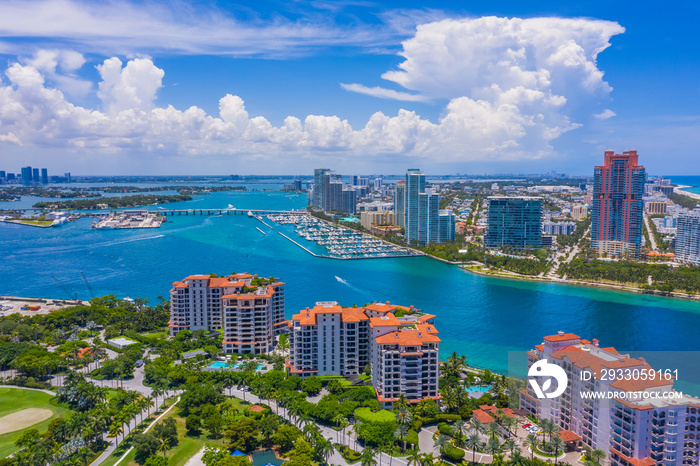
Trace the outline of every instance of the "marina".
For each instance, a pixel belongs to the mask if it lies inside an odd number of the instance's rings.
[[[145,210],[132,210],[128,211],[114,212],[99,220],[95,220],[91,227],[94,229],[127,229],[150,228],[159,228],[163,221],[163,217],[151,211]]]
[[[296,213],[288,214],[267,215],[267,219],[285,225],[294,225],[296,233],[303,238],[323,247],[328,253],[314,256],[336,259],[363,259],[409,257],[418,256],[423,254],[408,248],[400,247],[354,230],[330,224],[309,214]],[[309,252],[312,252],[295,241],[293,242]]]

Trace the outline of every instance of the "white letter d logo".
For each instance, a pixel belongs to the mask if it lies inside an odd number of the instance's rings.
[[[555,364],[549,363],[544,359],[538,361],[529,368],[528,375],[530,385],[538,398],[554,398],[559,396],[565,391],[568,381],[567,375],[563,369]],[[551,378],[554,378],[557,382],[557,386],[554,391],[548,392],[551,387]],[[551,377],[545,381],[541,387],[535,378],[541,378],[544,377]]]

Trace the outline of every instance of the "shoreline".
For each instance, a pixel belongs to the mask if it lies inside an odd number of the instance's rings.
[[[689,192],[690,191],[685,191],[684,188],[689,188],[693,186],[685,185],[679,185],[674,188],[675,193],[687,196],[697,200],[700,200],[700,194]]]
[[[630,293],[652,295],[667,298],[681,299],[691,301],[700,301],[700,295],[696,295],[679,292],[665,292],[657,290],[649,290],[621,284],[606,283],[567,279],[560,279],[556,280],[540,277],[533,277],[517,274],[513,272],[499,272],[491,273],[487,272],[482,269],[478,269],[461,266],[459,268],[468,272],[483,276],[506,279],[535,282],[576,286],[605,289]]]

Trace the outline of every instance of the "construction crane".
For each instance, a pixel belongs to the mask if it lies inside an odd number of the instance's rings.
[[[92,288],[85,274],[81,270],[82,277],[89,291],[92,298],[96,297],[95,296],[94,290]]]
[[[77,298],[77,294],[75,293],[71,294],[69,289],[63,284],[54,276],[52,275],[51,277],[58,285],[64,293],[69,299],[72,299],[76,300]]]

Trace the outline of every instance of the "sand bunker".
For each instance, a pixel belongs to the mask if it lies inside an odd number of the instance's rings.
[[[52,411],[47,409],[29,408],[5,416],[0,418],[0,435],[26,428],[49,418],[53,415]]]

